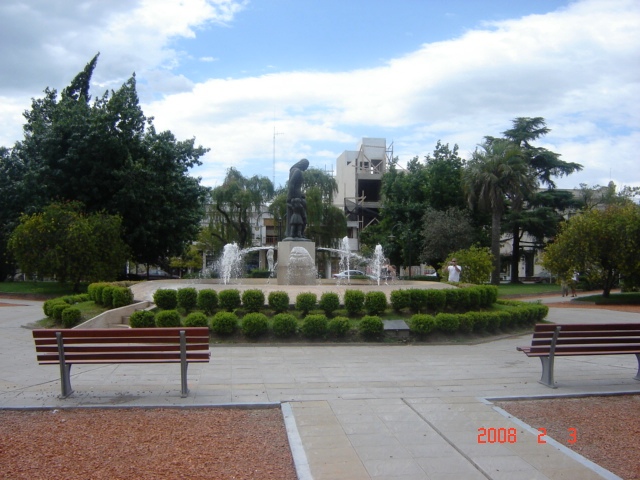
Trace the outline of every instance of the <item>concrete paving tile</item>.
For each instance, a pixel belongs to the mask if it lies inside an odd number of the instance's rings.
[[[362,446],[400,446],[400,443],[397,438],[392,435],[381,433],[376,434],[353,434],[347,437],[355,449]]]
[[[369,459],[363,460],[363,463],[370,476],[374,478],[378,476],[405,475],[417,475],[424,474],[424,471],[419,464],[411,459],[401,458],[386,458],[382,459]]]
[[[353,423],[343,424],[342,427],[344,431],[347,435],[366,434],[381,434],[388,435],[392,433],[388,427],[388,426],[381,422],[365,422],[363,423]]]
[[[367,459],[382,459],[386,458],[401,459],[409,459],[414,457],[408,449],[402,446],[398,445],[393,446],[389,445],[362,445],[354,448],[360,458],[364,460]]]
[[[314,480],[369,480],[370,477],[365,468],[361,463],[355,464],[352,462],[339,462],[337,463],[332,463],[310,464],[311,473]]]
[[[466,477],[479,471],[463,457],[456,452],[456,455],[439,457],[423,457],[415,460],[428,475],[444,473],[453,474],[453,473],[457,474],[459,479],[468,478]]]

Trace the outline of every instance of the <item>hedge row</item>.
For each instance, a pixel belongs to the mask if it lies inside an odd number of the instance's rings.
[[[265,307],[265,300],[268,307],[277,313],[289,311],[290,300],[289,295],[283,291],[270,292],[267,299],[261,289],[250,289],[241,293],[236,288],[218,291],[211,289],[196,291],[194,287],[175,289],[159,289],[153,294],[154,303],[162,310],[182,309],[187,313],[196,307],[209,315],[213,314],[217,309],[232,312],[241,307],[250,312],[258,312]],[[391,307],[395,312],[426,313],[436,314],[443,312],[463,312],[487,308],[496,302],[498,293],[497,287],[489,285],[481,285],[468,287],[449,289],[404,289],[392,291],[390,295]],[[374,291],[365,293],[360,290],[345,290],[343,305],[349,316],[356,316],[363,313],[374,316],[384,313],[389,306],[384,292]],[[294,307],[305,317],[311,310],[320,309],[329,317],[341,306],[338,294],[331,292],[324,292],[318,300],[316,293],[302,292],[295,297]]]
[[[54,319],[65,328],[72,328],[81,322],[81,311],[72,305],[90,300],[88,294],[79,294],[60,297],[48,300],[44,302],[43,307],[44,314],[48,317]]]

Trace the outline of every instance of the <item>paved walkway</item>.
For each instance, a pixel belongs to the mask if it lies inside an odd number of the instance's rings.
[[[640,392],[640,383],[632,379],[638,367],[634,355],[566,358],[557,360],[555,374],[559,389],[553,390],[538,383],[541,363],[516,351],[516,346],[528,343],[530,335],[508,337],[474,345],[258,346],[213,345],[210,364],[192,364],[189,368],[190,397],[180,398],[180,368],[169,365],[148,366],[132,365],[74,366],[72,383],[76,392],[68,399],[59,399],[59,368],[37,365],[29,323],[42,318],[42,302],[1,299],[12,306],[0,306],[0,408],[80,406],[190,406],[231,404],[282,403],[300,479],[363,479],[588,479],[617,477],[553,443],[537,444],[537,432],[501,414],[486,398],[621,392]],[[548,319],[557,322],[640,322],[640,314],[596,310],[552,308]],[[478,428],[517,428],[516,443],[478,444]],[[544,302],[567,300],[548,296]]]

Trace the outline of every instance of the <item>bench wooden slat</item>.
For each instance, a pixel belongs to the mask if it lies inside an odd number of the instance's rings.
[[[88,353],[68,354],[65,351],[65,363],[70,364],[97,363],[147,363],[147,361],[163,360],[168,363],[181,362],[181,354],[179,351],[174,353],[144,352],[116,352],[97,355]],[[187,362],[209,362],[209,352],[187,355]],[[59,359],[58,355],[37,355],[38,362],[47,363],[59,363]]]
[[[208,327],[167,327],[159,328],[156,327],[152,328],[139,328],[117,329],[39,329],[33,330],[33,338],[42,338],[55,337],[55,332],[61,332],[65,338],[72,338],[77,337],[84,338],[99,337],[97,338],[109,337],[113,338],[122,337],[170,337],[179,336],[179,331],[184,330],[188,336],[198,335],[199,336],[208,335]]]
[[[160,344],[156,345],[140,344],[108,345],[101,345],[75,345],[69,346],[65,345],[65,353],[90,352],[100,353],[105,352],[135,352],[140,351],[171,352],[175,351],[180,352],[180,344]],[[201,343],[195,344],[187,344],[186,347],[187,352],[200,351],[209,349],[209,344]],[[57,345],[36,346],[37,353],[58,353]]]

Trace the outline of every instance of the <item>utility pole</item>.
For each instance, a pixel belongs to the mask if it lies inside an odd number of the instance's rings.
[[[284,133],[276,132],[276,128],[274,124],[273,131],[273,187],[276,188],[275,181],[276,161],[276,153],[275,155],[276,147],[276,137],[277,135],[281,135]]]

